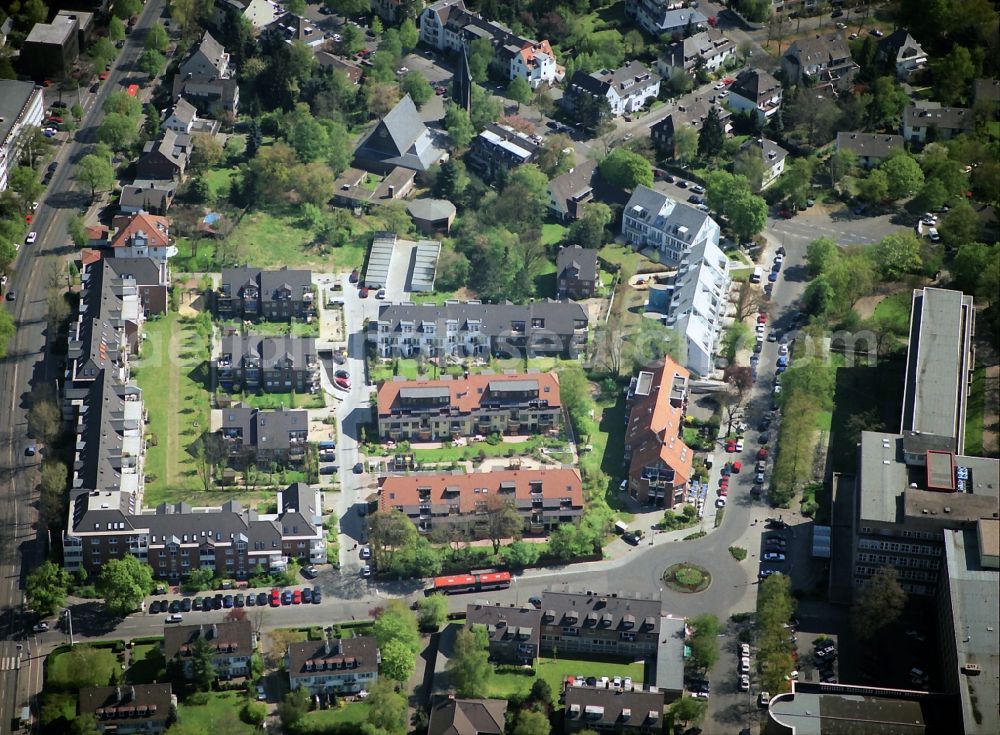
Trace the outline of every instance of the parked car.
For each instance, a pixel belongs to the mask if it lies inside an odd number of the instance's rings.
[[[361,574],[363,578],[367,578],[371,577],[372,571],[370,565],[365,565],[362,569]]]
[[[169,624],[172,623],[181,623],[183,620],[183,616],[179,614],[171,614],[166,617],[165,622]]]
[[[785,561],[785,554],[778,552],[767,552],[762,557],[764,561]]]
[[[749,675],[745,674],[740,676],[740,691],[749,691],[750,687]]]
[[[319,572],[317,568],[313,565],[308,565],[302,569],[302,575],[308,579],[313,579],[317,577]]]
[[[320,604],[322,599],[322,594],[320,586],[315,586],[312,590],[312,604]]]
[[[32,631],[35,633],[40,633],[48,631],[49,627],[48,623],[43,621],[44,622],[40,622],[33,626]]]

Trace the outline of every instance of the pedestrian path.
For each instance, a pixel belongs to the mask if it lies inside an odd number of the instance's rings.
[[[0,671],[5,671],[17,669],[19,668],[19,657],[15,656],[4,656],[0,658]]]

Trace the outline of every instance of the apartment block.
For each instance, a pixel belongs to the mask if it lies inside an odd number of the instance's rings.
[[[663,78],[669,78],[671,74],[682,71],[691,75],[699,63],[703,63],[706,70],[710,72],[716,72],[730,59],[735,57],[736,44],[720,31],[714,28],[709,29],[673,43],[664,49],[657,63],[657,69]]]
[[[644,691],[634,688],[629,690],[584,686],[567,685],[565,689],[564,712],[564,732],[571,733],[583,731],[610,732],[637,735],[660,735],[664,730],[664,694],[660,691]]]
[[[540,616],[539,611],[532,606],[519,607],[513,606],[503,607],[499,603],[489,604],[486,600],[467,605],[466,628],[484,628],[488,636],[490,659],[500,663],[518,665],[532,665],[539,654],[540,630],[539,626]]]
[[[378,669],[381,659],[376,639],[370,635],[351,638],[333,638],[328,635],[323,641],[307,641],[290,644],[285,659],[285,665],[291,689],[306,688],[311,695],[332,693],[338,695],[355,694],[364,689],[369,689],[378,680]]]
[[[219,432],[224,441],[229,458],[238,465],[248,462],[265,463],[271,462],[288,463],[301,463],[306,459],[309,422],[308,411],[288,409],[269,410],[240,405],[221,409],[221,426]]]
[[[379,437],[397,441],[435,441],[457,437],[488,436],[493,433],[519,435],[553,432],[561,426],[562,416],[558,376],[553,372],[547,373],[498,375],[482,374],[469,376],[463,379],[445,379],[422,381],[401,380],[385,381],[378,389],[377,404]]]
[[[458,529],[466,538],[481,539],[489,537],[488,521],[490,512],[508,502],[513,504],[524,521],[523,533],[530,535],[548,534],[560,525],[580,523],[584,506],[580,471],[571,468],[533,470],[504,470],[470,474],[460,473],[393,475],[384,478],[379,491],[379,510],[398,510],[406,515],[422,534],[442,529]]]
[[[469,161],[476,170],[489,181],[499,174],[531,161],[540,147],[542,140],[540,136],[534,135],[529,136],[506,125],[490,123],[472,142],[469,153]]]
[[[18,165],[22,148],[28,137],[24,133],[30,129],[40,127],[44,116],[44,104],[42,91],[30,82],[2,79],[0,83],[0,191],[7,189],[10,170]]]
[[[661,81],[660,76],[637,60],[615,70],[602,70],[589,74],[578,70],[570,80],[570,84],[563,98],[563,104],[572,111],[578,97],[587,96],[608,101],[612,116],[618,117],[638,111],[646,104],[656,99],[659,93]]]
[[[218,678],[223,680],[250,675],[250,661],[256,646],[256,639],[250,620],[241,620],[199,625],[168,625],[164,627],[164,634],[161,648],[166,661],[180,660],[187,678],[193,677],[192,658],[199,646],[206,646],[211,653],[211,660]]]
[[[284,267],[278,270],[265,270],[246,266],[237,268],[226,268],[222,270],[220,287],[216,293],[216,306],[219,317],[225,319],[265,320],[287,322],[291,319],[306,319],[315,315],[315,296],[312,284],[312,275],[310,270],[294,270]]]
[[[168,725],[176,719],[177,701],[170,684],[131,685],[96,687],[83,687],[78,694],[78,714],[93,716],[97,730],[102,735],[159,735],[165,732]]]
[[[580,304],[547,300],[524,305],[448,301],[443,304],[384,304],[379,307],[379,318],[369,323],[368,339],[376,345],[378,355],[384,358],[421,356],[430,357],[518,357],[553,356],[574,359],[586,348],[589,318]]]
[[[543,655],[550,655],[555,649],[560,654],[588,654],[628,660],[652,659],[658,656],[661,608],[659,600],[646,600],[609,595],[568,593],[569,592],[543,592],[541,609],[536,611],[540,616],[540,647]]]
[[[676,36],[702,30],[706,27],[707,19],[699,10],[689,7],[689,3],[678,0],[626,0],[625,7],[626,15],[633,18],[647,32],[657,37],[666,34]]]
[[[652,248],[662,263],[676,266],[697,246],[706,241],[719,245],[720,229],[718,224],[707,214],[691,206],[682,203],[643,185],[638,185],[623,212],[622,233],[627,242],[638,249]]]
[[[799,84],[806,82],[818,87],[831,87],[842,90],[849,86],[859,68],[858,64],[853,60],[845,35],[839,31],[834,33],[816,34],[812,37],[801,38],[794,41],[782,59],[782,66],[791,84]]]
[[[224,389],[230,391],[260,391],[278,393],[316,393],[319,389],[319,364],[314,338],[272,337],[238,335],[223,337],[219,351],[214,362],[215,378]]]

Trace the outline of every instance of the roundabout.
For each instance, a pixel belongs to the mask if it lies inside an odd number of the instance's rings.
[[[704,568],[689,562],[684,562],[672,565],[665,570],[662,578],[665,585],[674,591],[689,594],[704,592],[711,584],[712,578],[710,573]]]

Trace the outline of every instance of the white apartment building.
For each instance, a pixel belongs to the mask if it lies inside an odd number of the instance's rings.
[[[650,188],[640,185],[633,193],[623,213],[622,234],[635,249],[654,248],[661,262],[670,265],[679,265],[691,251],[699,247],[706,241],[717,245],[720,240],[720,229],[718,224],[707,214],[691,206],[679,202]]]
[[[509,76],[511,80],[519,77],[525,79],[532,89],[537,89],[542,83],[553,84],[563,78],[565,72],[556,62],[555,55],[546,39],[536,44],[519,49],[511,58]]]
[[[18,165],[21,149],[21,142],[25,131],[32,127],[40,127],[43,119],[44,109],[42,90],[37,88],[30,82],[25,82],[5,79],[0,81],[0,191],[7,189],[9,172]]]
[[[616,70],[603,70],[589,74],[579,71],[574,74],[564,100],[565,104],[572,106],[575,99],[581,95],[607,99],[613,116],[617,117],[640,110],[648,101],[656,99],[660,91],[661,77],[640,62],[634,61],[629,64]]]

